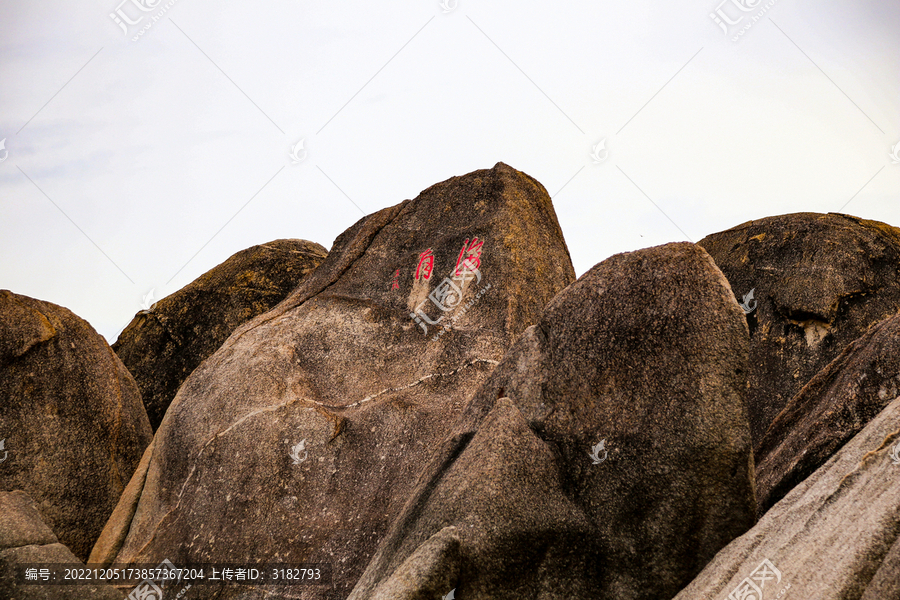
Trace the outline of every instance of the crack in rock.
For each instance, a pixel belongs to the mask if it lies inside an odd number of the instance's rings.
[[[361,400],[342,407],[330,407],[333,408],[349,408],[357,406],[372,400],[386,393],[401,391],[418,385],[431,378],[436,377],[452,376],[464,368],[480,362],[490,364],[494,366],[499,365],[498,361],[487,359],[482,359],[478,358],[468,362],[456,369],[447,373],[433,373],[426,375],[415,381],[406,385],[393,388],[387,388],[375,394],[368,396]]]

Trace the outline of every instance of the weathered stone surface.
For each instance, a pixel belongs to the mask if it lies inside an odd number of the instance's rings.
[[[868,327],[900,310],[900,230],[882,223],[840,214],[797,213],[754,220],[725,231],[708,236],[699,242],[709,253],[726,276],[739,300],[753,289],[755,298],[748,301],[748,308],[755,309],[748,317],[751,335],[748,410],[755,451],[769,425],[792,397],[850,343],[864,333]]]
[[[105,600],[120,600],[125,596],[113,587],[105,585],[25,585],[21,571],[26,564],[47,563],[78,565],[82,562],[60,543],[50,528],[43,522],[33,500],[22,490],[10,492],[0,492],[0,598],[11,600],[80,600],[86,598]]]
[[[120,532],[125,531],[133,518],[141,494],[143,489],[150,460],[153,454],[154,443],[151,441],[144,453],[134,475],[128,483],[110,517],[95,544],[88,559],[88,563],[103,565],[108,565],[112,563],[120,550],[124,539]]]
[[[281,239],[252,247],[237,253],[183,288],[158,302],[149,310],[141,310],[120,335],[112,347],[134,377],[140,391],[152,428],[156,430],[181,383],[204,360],[215,352],[239,325],[272,308],[297,287],[304,278],[323,261],[328,252],[321,245],[304,240]]]
[[[458,597],[484,600],[597,598],[621,600],[670,598],[696,575],[718,550],[753,524],[755,509],[749,427],[743,405],[747,374],[748,328],[725,277],[699,245],[677,243],[614,256],[594,267],[550,302],[539,322],[525,331],[473,398],[422,474],[417,487],[351,595],[350,599],[437,598],[433,584],[451,582],[442,595],[455,588]]]
[[[858,598],[886,600],[898,597],[893,593],[881,594],[881,590],[897,591],[897,545],[900,526],[900,465],[891,460],[891,453],[900,451],[900,398],[897,398],[825,464],[767,512],[753,528],[723,549],[695,580],[676,596],[675,600],[724,600],[767,559],[780,573],[780,578],[766,565],[773,577],[763,587],[765,600],[776,598],[829,600]]]
[[[431,186],[415,199],[370,215],[339,236],[327,258],[281,305],[239,327],[218,351],[201,364],[181,386],[155,437],[145,479],[133,518],[109,523],[108,547],[124,539],[116,562],[151,562],[167,557],[177,565],[233,560],[331,563],[334,571],[334,590],[306,589],[304,598],[346,597],[414,486],[416,474],[462,410],[466,400],[499,361],[517,335],[536,320],[549,299],[574,280],[574,273],[549,196],[539,182],[501,163],[490,170],[481,170]],[[462,287],[462,300],[439,298],[450,311],[442,312],[428,296],[448,281]],[[431,320],[454,325],[442,335],[421,317],[428,334],[409,316],[417,309]],[[430,254],[435,262],[429,280],[418,263]],[[228,599],[239,592],[205,588]],[[473,238],[483,243],[477,262]],[[463,269],[455,283],[457,265]]]
[[[417,548],[379,589],[375,596],[376,600],[427,600],[446,597],[452,591],[459,576],[459,566],[462,558],[459,553],[460,540],[455,527],[447,527],[438,532]]]
[[[883,600],[893,598],[900,598],[900,537],[894,543],[882,562],[874,576],[867,586],[865,592],[860,600]]]
[[[875,325],[864,335],[847,346],[841,354],[813,378],[788,404],[770,425],[756,455],[757,469],[757,491],[760,513],[765,512],[789,491],[823,464],[886,406],[900,394],[900,314]]]
[[[0,492],[0,549],[5,549],[28,545],[43,545],[57,543],[58,540],[51,530],[42,520],[32,499],[24,492],[20,490],[9,492]]]
[[[64,308],[0,289],[0,399],[0,431],[8,457],[0,465],[0,491],[23,490],[37,502],[38,511],[57,537],[81,560],[85,560],[153,435],[135,381],[107,343],[89,324]]]

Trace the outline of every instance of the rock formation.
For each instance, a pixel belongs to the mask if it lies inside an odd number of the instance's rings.
[[[748,329],[728,283],[706,252],[694,244],[678,243],[617,255],[597,265],[551,301],[539,322],[526,330],[477,393],[420,478],[417,487],[350,598],[356,600],[439,598],[454,588],[458,597],[502,600],[526,597],[544,600],[583,598],[626,600],[670,598],[692,579],[717,551],[752,525],[755,513],[750,435],[743,404],[747,373]]]
[[[709,253],[726,276],[739,300],[746,299],[751,336],[748,411],[755,450],[759,446],[767,428],[792,397],[850,343],[864,333],[868,327],[900,310],[900,230],[885,224],[840,214],[797,213],[754,220],[725,231],[708,236],[699,242]]]
[[[141,598],[132,582],[95,587],[28,585],[17,574],[27,562],[62,562],[125,566],[317,566],[324,581],[296,586],[168,583],[164,600],[521,600],[894,600],[900,593],[900,229],[846,215],[805,213],[760,219],[705,238],[700,244],[674,243],[612,256],[576,279],[550,197],[537,181],[501,163],[429,187],[415,198],[366,216],[338,237],[330,251],[306,241],[280,240],[245,250],[137,316],[114,345],[119,357],[87,323],[60,307],[2,290],[0,300],[0,598]]]
[[[62,564],[77,565],[82,563],[57,538],[49,527],[43,522],[34,502],[25,492],[18,490],[11,492],[0,492],[0,598],[15,600],[81,600],[85,598],[100,600],[122,600],[124,595],[113,587],[108,585],[87,583],[67,585],[38,585],[26,582],[19,571],[29,564]]]
[[[330,563],[334,569],[334,592],[307,590],[307,597],[346,596],[415,485],[415,477],[478,385],[483,382],[517,336],[537,319],[546,303],[575,277],[549,196],[539,182],[501,163],[490,170],[478,171],[431,186],[414,199],[367,216],[337,238],[326,260],[278,306],[244,324],[182,384],[156,434],[146,469],[135,474],[135,490],[126,495],[93,554],[98,557],[116,556],[117,562],[157,562],[166,556],[177,565],[231,560]],[[211,589],[223,599],[244,592]]]
[[[898,534],[900,530],[900,429],[900,398],[897,398],[825,464],[770,509],[756,526],[724,548],[693,582],[676,596],[675,600],[746,598],[849,599],[886,600],[898,597]],[[753,595],[740,595],[749,590]]]
[[[757,453],[757,486],[760,512],[764,512],[824,463],[895,398],[900,395],[900,314],[874,325],[868,332],[845,348],[839,356],[813,378],[786,406],[769,427]]]
[[[66,309],[50,303],[0,290],[0,435],[4,447],[0,454],[6,456],[0,464],[0,491],[24,490],[36,503],[41,516],[62,543],[80,559],[85,561],[153,435],[135,382],[108,344],[89,324]]]
[[[283,239],[255,246],[237,253],[180,290],[159,301],[148,310],[141,310],[120,335],[112,347],[134,377],[137,383],[153,429],[157,429],[178,388],[187,376],[219,347],[239,325],[272,308],[287,296],[314,269],[323,261],[328,252],[320,245],[303,240]]]

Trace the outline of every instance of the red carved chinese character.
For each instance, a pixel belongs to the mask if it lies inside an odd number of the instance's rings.
[[[418,280],[422,277],[426,280],[430,279],[434,266],[434,257],[430,248],[420,254],[419,261],[416,270],[415,279]]]
[[[398,268],[395,273],[393,277],[392,284],[392,290],[399,289],[399,283],[400,269]]]
[[[474,237],[470,245],[468,237],[465,241],[458,257],[454,273],[455,277],[463,276],[468,272],[478,272],[480,265],[480,258],[484,241],[479,241],[477,237]]]

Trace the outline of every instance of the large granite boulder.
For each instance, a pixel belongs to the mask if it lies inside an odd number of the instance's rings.
[[[797,486],[763,516],[753,528],[723,549],[695,580],[676,596],[675,600],[755,598],[759,600],[786,599],[846,599],[885,600],[897,598],[900,587],[898,547],[900,524],[900,398],[896,398],[849,442],[811,476]]]
[[[675,243],[611,257],[594,267],[550,302],[539,322],[526,330],[476,394],[423,471],[413,494],[351,595],[351,600],[407,600],[443,597],[455,588],[455,596],[482,600],[557,599],[657,600],[674,596],[725,545],[753,525],[755,510],[750,434],[743,403],[747,379],[748,328],[726,279],[703,249],[690,243]]]
[[[728,279],[737,297],[747,306],[751,338],[750,351],[750,388],[748,396],[748,413],[756,451],[768,427],[791,398],[851,342],[863,334],[868,327],[900,310],[900,230],[882,223],[839,214],[797,213],[754,220],[725,231],[708,236],[699,242],[709,253]]]
[[[54,569],[57,582],[65,576],[64,565],[75,567],[84,565],[58,539],[42,519],[32,499],[22,490],[0,493],[0,598],[11,600],[82,600],[86,598],[101,600],[121,600],[125,595],[112,586],[89,582],[77,584],[42,584],[50,579],[49,565],[57,565]],[[38,573],[37,584],[27,581],[24,570],[34,564],[44,565],[48,570],[46,580]]]
[[[149,309],[140,311],[123,331],[112,347],[135,378],[152,426],[156,431],[181,382],[204,360],[215,352],[239,325],[272,308],[294,290],[304,278],[323,261],[328,252],[319,244],[299,239],[280,239],[240,251],[183,288],[156,303]]]
[[[306,588],[304,598],[346,597],[414,487],[416,474],[455,420],[471,393],[483,382],[517,336],[532,323],[555,294],[574,280],[574,273],[548,193],[537,181],[499,162],[493,169],[478,171],[431,186],[416,198],[367,216],[337,238],[326,260],[274,309],[244,324],[184,381],[158,429],[146,468],[135,474],[135,489],[122,498],[125,505],[110,522],[92,556],[128,563],[154,563],[166,557],[176,564],[245,561],[329,563],[333,571],[333,590]],[[219,597],[286,597],[287,590],[208,589]]]
[[[769,427],[756,455],[757,469],[757,491],[760,513],[765,512],[789,491],[817,469],[858,432],[900,393],[900,315],[895,315],[873,326],[867,333],[847,346],[841,354],[819,373],[791,400]]]
[[[23,490],[35,501],[42,518],[62,542],[81,560],[86,559],[153,435],[135,381],[107,343],[89,324],[66,309],[50,303],[0,290],[0,435],[4,447],[0,452],[0,491]]]

